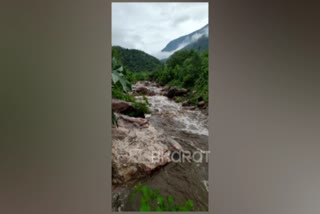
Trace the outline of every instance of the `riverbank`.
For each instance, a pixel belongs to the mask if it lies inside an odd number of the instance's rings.
[[[178,103],[162,94],[164,87],[159,87],[157,84],[149,82],[139,82],[133,86],[133,93],[138,100],[142,98],[141,94],[145,95],[150,105],[151,113],[144,118],[137,119],[132,122],[130,118],[117,113],[118,121],[118,127],[112,128],[112,153],[113,209],[113,211],[138,211],[138,202],[128,202],[128,196],[134,184],[139,182],[158,189],[164,194],[171,195],[179,202],[183,202],[189,199],[193,200],[195,205],[195,209],[199,211],[206,211],[208,207],[208,188],[207,184],[208,176],[208,163],[204,160],[201,162],[173,162],[170,158],[170,154],[175,151],[190,151],[191,153],[200,152],[201,154],[208,150],[208,144],[207,113],[205,108],[201,110],[197,107],[191,110],[188,106],[182,106],[182,103]],[[163,154],[161,161],[152,162],[152,151]],[[140,154],[132,154],[135,149],[141,152]]]

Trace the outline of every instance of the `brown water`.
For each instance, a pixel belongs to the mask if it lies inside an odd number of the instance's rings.
[[[208,149],[208,135],[207,122],[208,116],[204,115],[200,110],[187,110],[178,103],[168,99],[167,97],[159,95],[161,89],[152,84],[148,88],[156,92],[157,95],[147,97],[150,104],[152,113],[146,116],[157,129],[162,130],[168,135],[174,139],[182,146],[184,151],[190,151],[192,155],[194,152],[198,153],[195,157],[195,161],[185,159],[178,162],[172,162],[161,168],[155,171],[151,174],[138,181],[118,187],[113,190],[113,211],[139,211],[139,201],[129,201],[128,198],[133,186],[138,182],[158,189],[162,195],[170,195],[174,197],[176,203],[181,204],[190,199],[193,200],[196,211],[208,211],[208,164],[206,160],[209,155],[205,153]],[[204,156],[201,162],[199,159],[200,157],[199,152]]]

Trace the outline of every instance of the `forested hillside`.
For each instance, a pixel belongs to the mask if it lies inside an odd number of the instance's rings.
[[[150,72],[154,71],[161,66],[162,63],[156,58],[140,50],[132,49],[126,49],[119,46],[113,46],[112,49],[112,54],[124,67],[125,68],[131,72]]]
[[[181,99],[177,101],[187,101],[193,104],[195,104],[199,101],[203,100],[208,103],[208,50],[201,52],[196,51],[192,50],[182,50],[176,52],[171,56],[167,60],[164,64],[155,67],[149,70],[150,71],[132,72],[126,68],[124,69],[123,73],[128,80],[133,84],[140,80],[149,80],[154,81],[162,85],[175,86],[175,87],[188,89],[189,93],[185,96],[180,98]],[[139,63],[140,58],[132,62],[132,64]],[[116,54],[112,56],[120,61]]]
[[[149,79],[150,79],[164,85],[174,86],[188,89],[191,93],[184,99],[189,99],[189,101],[195,104],[199,100],[208,101],[208,51],[205,51],[202,53],[192,50],[182,50],[174,53],[166,62],[164,67],[149,75]]]
[[[198,51],[203,52],[207,50],[208,50],[208,37],[204,36],[201,37],[196,41],[188,45],[181,49],[182,50],[194,50]]]

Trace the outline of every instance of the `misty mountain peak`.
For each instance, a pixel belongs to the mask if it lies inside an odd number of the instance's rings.
[[[182,36],[171,41],[160,51],[163,52],[173,52],[182,49],[186,47],[188,49],[194,49],[194,47],[199,47],[199,49],[207,49],[208,39],[208,32],[209,34],[208,24],[205,25],[205,26],[189,34]],[[200,41],[200,44],[196,44],[199,43]]]

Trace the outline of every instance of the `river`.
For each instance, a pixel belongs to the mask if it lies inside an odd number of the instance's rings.
[[[113,188],[113,211],[139,211],[139,205],[138,201],[129,202],[128,198],[133,186],[138,182],[159,190],[162,195],[169,195],[173,196],[177,204],[181,204],[190,199],[194,201],[194,211],[208,211],[208,157],[211,155],[207,153],[208,149],[208,115],[202,112],[198,109],[190,110],[160,94],[161,87],[151,84],[147,88],[154,91],[157,94],[153,96],[146,96],[150,104],[151,114],[146,115],[152,125],[158,129],[163,131],[181,145],[184,151],[189,151],[193,154],[196,154],[193,161],[186,158],[182,159],[182,154],[179,155],[180,161],[174,161],[156,170],[151,174],[135,182]]]

